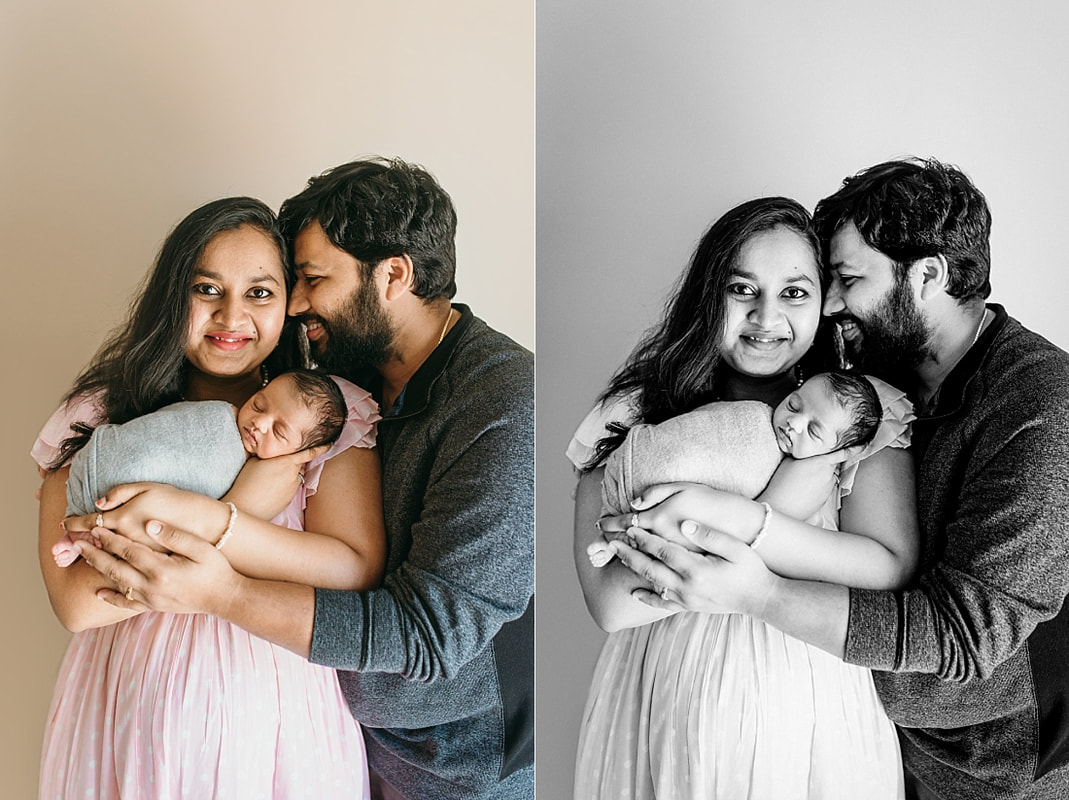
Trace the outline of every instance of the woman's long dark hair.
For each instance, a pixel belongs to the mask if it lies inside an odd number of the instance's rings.
[[[209,242],[219,233],[247,226],[260,230],[276,244],[283,267],[287,292],[292,288],[295,276],[273,211],[261,201],[246,197],[233,197],[209,202],[187,215],[166,238],[125,323],[114,330],[76,380],[64,399],[98,393],[105,420],[119,424],[180,400],[185,373],[191,290],[197,266]],[[297,338],[297,326],[286,320],[278,346],[264,361],[271,375],[302,364]],[[72,426],[73,434],[63,442],[51,469],[58,469],[86,444],[94,427],[82,423]]]
[[[713,223],[703,236],[666,306],[661,322],[648,331],[624,364],[616,373],[599,400],[633,396],[638,422],[655,424],[712,401],[719,390],[720,348],[726,322],[726,294],[728,281],[743,246],[757,234],[780,227],[797,232],[812,248],[823,291],[828,280],[820,258],[820,247],[809,212],[797,202],[780,196],[754,199],[733,208]],[[819,372],[831,362],[830,326],[820,324],[814,345],[802,360],[807,374]],[[599,441],[585,470],[596,469],[624,441],[629,425],[611,424],[610,434]]]

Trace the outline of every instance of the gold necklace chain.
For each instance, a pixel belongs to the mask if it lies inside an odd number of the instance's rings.
[[[450,321],[451,321],[453,310],[451,307],[448,313],[439,338],[437,344],[440,345],[443,340]]]

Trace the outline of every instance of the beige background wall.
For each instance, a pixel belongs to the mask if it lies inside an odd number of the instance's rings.
[[[67,637],[48,607],[36,561],[36,471],[27,454],[38,429],[106,332],[121,319],[129,297],[169,229],[193,207],[220,196],[249,193],[274,206],[303,187],[306,178],[336,164],[369,154],[395,155],[427,166],[451,194],[458,209],[458,297],[492,324],[533,349],[534,212],[533,2],[407,0],[402,3],[313,0],[299,5],[281,0],[145,3],[114,0],[5,0],[0,6],[0,247],[4,278],[2,425],[2,476],[6,550],[0,564],[5,656],[0,661],[0,795],[20,798],[34,796],[40,740],[50,691]]]
[[[538,583],[539,797],[568,798],[579,722],[595,658],[604,637],[586,615],[571,561],[572,473],[562,454],[571,433],[644,329],[658,319],[663,299],[708,223],[737,202],[767,194],[791,195],[808,206],[835,190],[843,177],[880,161],[908,154],[931,155],[960,165],[986,194],[993,212],[993,300],[1064,348],[1069,346],[1069,317],[1064,290],[1066,187],[1069,183],[1069,110],[1064,89],[1069,81],[1069,7],[1055,0],[1013,5],[991,2],[762,2],[686,0],[671,2],[538,0],[537,236],[538,256]]]

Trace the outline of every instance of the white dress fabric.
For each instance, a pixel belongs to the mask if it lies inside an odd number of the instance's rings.
[[[291,800],[370,797],[362,733],[341,692],[336,673],[215,617],[146,612],[114,624],[73,634],[60,667],[47,719],[39,781],[39,797],[58,800],[82,797],[109,800],[253,799]],[[315,493],[324,463],[348,446],[374,447],[377,405],[366,391],[338,378],[349,409],[349,421],[331,450],[307,466],[305,483],[275,523],[301,531],[306,499]],[[54,459],[74,420],[100,421],[100,413],[90,398],[61,407],[46,424],[31,452],[43,467]]]
[[[582,720],[574,784],[574,800],[899,800],[905,795],[897,735],[876,694],[869,669],[846,663],[749,616],[682,612],[650,624],[609,634],[596,666]],[[862,459],[887,446],[908,447],[912,408],[902,392],[875,380],[884,406],[884,419],[876,440],[862,453]],[[581,424],[567,451],[576,467],[588,460],[608,421],[632,418],[628,401],[596,407]],[[820,516],[827,528],[837,519],[841,497],[850,491],[857,463],[841,470],[840,489],[828,498]]]

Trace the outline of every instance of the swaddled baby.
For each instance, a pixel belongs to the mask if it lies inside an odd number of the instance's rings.
[[[616,516],[629,510],[631,501],[653,485],[676,482],[698,483],[753,499],[762,492],[785,454],[798,460],[867,444],[876,436],[882,415],[881,403],[873,384],[861,375],[843,371],[816,374],[788,396],[774,409],[759,401],[714,402],[656,424],[638,424],[630,429],[624,442],[607,458],[602,486],[603,516]],[[587,548],[592,565],[602,567],[613,558],[606,539],[600,537]]]
[[[67,516],[93,514],[96,501],[119,484],[148,481],[167,484],[217,499],[226,494],[249,456],[265,459],[294,453],[334,442],[342,431],[347,413],[344,397],[334,378],[309,370],[297,369],[277,375],[239,409],[226,401],[181,401],[121,424],[98,425],[87,444],[72,458],[67,485]],[[57,565],[66,567],[80,556],[67,535],[51,549]]]

